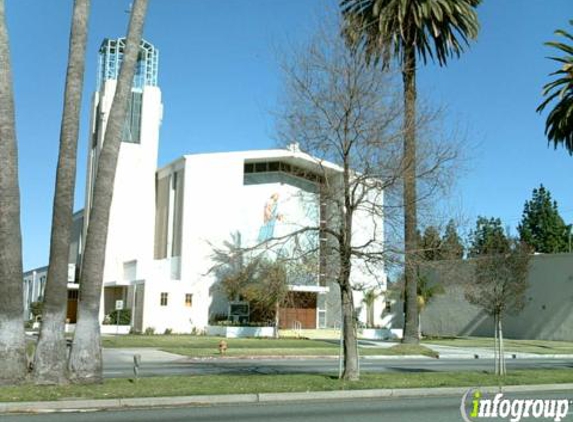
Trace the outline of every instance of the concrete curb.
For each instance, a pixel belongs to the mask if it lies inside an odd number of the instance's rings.
[[[168,407],[212,405],[220,404],[300,402],[373,398],[412,397],[461,396],[470,389],[466,387],[447,387],[441,388],[384,389],[332,391],[281,393],[271,393],[224,395],[207,395],[172,397],[159,397],[137,398],[85,400],[50,401],[42,402],[0,402],[0,414],[7,413],[33,413],[74,412],[138,408],[163,408]],[[498,387],[499,386],[479,387],[479,391],[487,393],[504,392],[533,392],[563,390],[572,390],[573,396],[573,384],[543,384],[541,385],[522,385]]]
[[[257,356],[251,356],[197,357],[182,357],[182,360],[192,361],[209,362],[240,360],[268,360],[266,359],[281,360],[321,359],[328,360],[339,359],[339,356],[331,355],[307,355],[292,355],[288,356],[280,355],[261,355]],[[440,354],[439,358],[422,355],[360,355],[360,359],[369,360],[407,360],[411,359],[438,360],[475,360],[475,355],[464,354],[454,355]],[[517,355],[515,359],[510,356],[506,356],[506,361],[518,360],[541,359],[573,359],[573,355],[549,355],[521,356]],[[494,360],[493,354],[490,356],[477,353],[478,359],[487,360]]]

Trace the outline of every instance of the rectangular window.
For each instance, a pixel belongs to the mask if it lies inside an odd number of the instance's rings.
[[[166,292],[162,292],[160,295],[160,306],[167,306],[168,304],[168,293]]]
[[[140,142],[142,102],[142,98],[143,94],[140,92],[132,91],[129,102],[122,141],[128,143],[132,143],[139,144]]]
[[[165,177],[156,181],[156,200],[155,223],[155,251],[154,255],[155,259],[165,259],[167,255],[168,227],[169,215],[169,187],[170,177]]]
[[[266,172],[267,170],[267,163],[265,162],[261,162],[263,163],[255,163],[255,172]]]
[[[252,163],[245,163],[244,166],[244,173],[253,173],[254,171],[254,164]]]
[[[183,210],[184,194],[184,176],[183,169],[173,174],[173,205],[174,209],[173,211],[172,234],[172,251],[171,256],[176,257],[181,256]]]
[[[187,307],[191,307],[192,305],[192,299],[193,295],[191,294],[185,294],[185,306]]]

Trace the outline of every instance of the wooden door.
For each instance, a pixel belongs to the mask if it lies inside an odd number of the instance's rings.
[[[279,317],[279,327],[285,329],[294,329],[300,322],[300,328],[307,329],[316,329],[316,310],[317,302],[316,293],[310,292],[290,292],[286,301],[285,306],[280,308]]]

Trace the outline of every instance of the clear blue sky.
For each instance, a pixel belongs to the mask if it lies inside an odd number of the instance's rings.
[[[477,215],[497,216],[512,227],[517,224],[525,201],[533,188],[543,183],[558,201],[563,216],[570,223],[573,219],[573,159],[561,149],[556,151],[548,147],[543,133],[544,118],[534,112],[541,99],[541,88],[556,66],[544,57],[552,53],[542,43],[553,38],[553,30],[566,27],[573,14],[570,0],[486,0],[478,10],[482,28],[478,40],[468,52],[445,68],[430,65],[419,70],[419,87],[423,94],[449,108],[448,122],[467,128],[469,142],[475,146],[471,151],[470,170],[459,177],[458,196],[464,212],[473,221]],[[161,134],[159,164],[162,165],[186,153],[275,147],[273,111],[282,85],[277,63],[276,47],[287,41],[302,41],[311,35],[316,18],[327,5],[336,6],[336,0],[229,0],[217,2],[210,0],[152,0],[144,36],[160,49],[160,80],[165,110]],[[72,1],[6,0],[15,85],[19,146],[25,269],[46,265],[48,257],[51,212],[71,9]],[[83,207],[89,102],[96,80],[97,51],[102,38],[124,36],[129,0],[93,0],[78,168],[76,208]]]

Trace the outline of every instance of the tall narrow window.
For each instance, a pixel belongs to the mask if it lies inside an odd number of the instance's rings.
[[[172,228],[172,251],[171,256],[181,256],[182,228],[183,211],[184,189],[184,172],[181,170],[174,173],[172,186],[173,192],[173,202],[174,206]]]
[[[167,255],[168,227],[169,215],[169,177],[165,177],[156,181],[156,202],[155,225],[155,251],[154,255],[155,259],[165,259]]]
[[[130,96],[122,140],[122,142],[139,144],[140,142],[142,103],[142,98],[143,94],[140,92],[132,91]]]
[[[162,292],[160,295],[160,306],[167,306],[168,304],[168,293],[166,292]]]
[[[193,295],[191,294],[185,294],[185,306],[187,307],[191,307],[192,305],[192,301]]]

